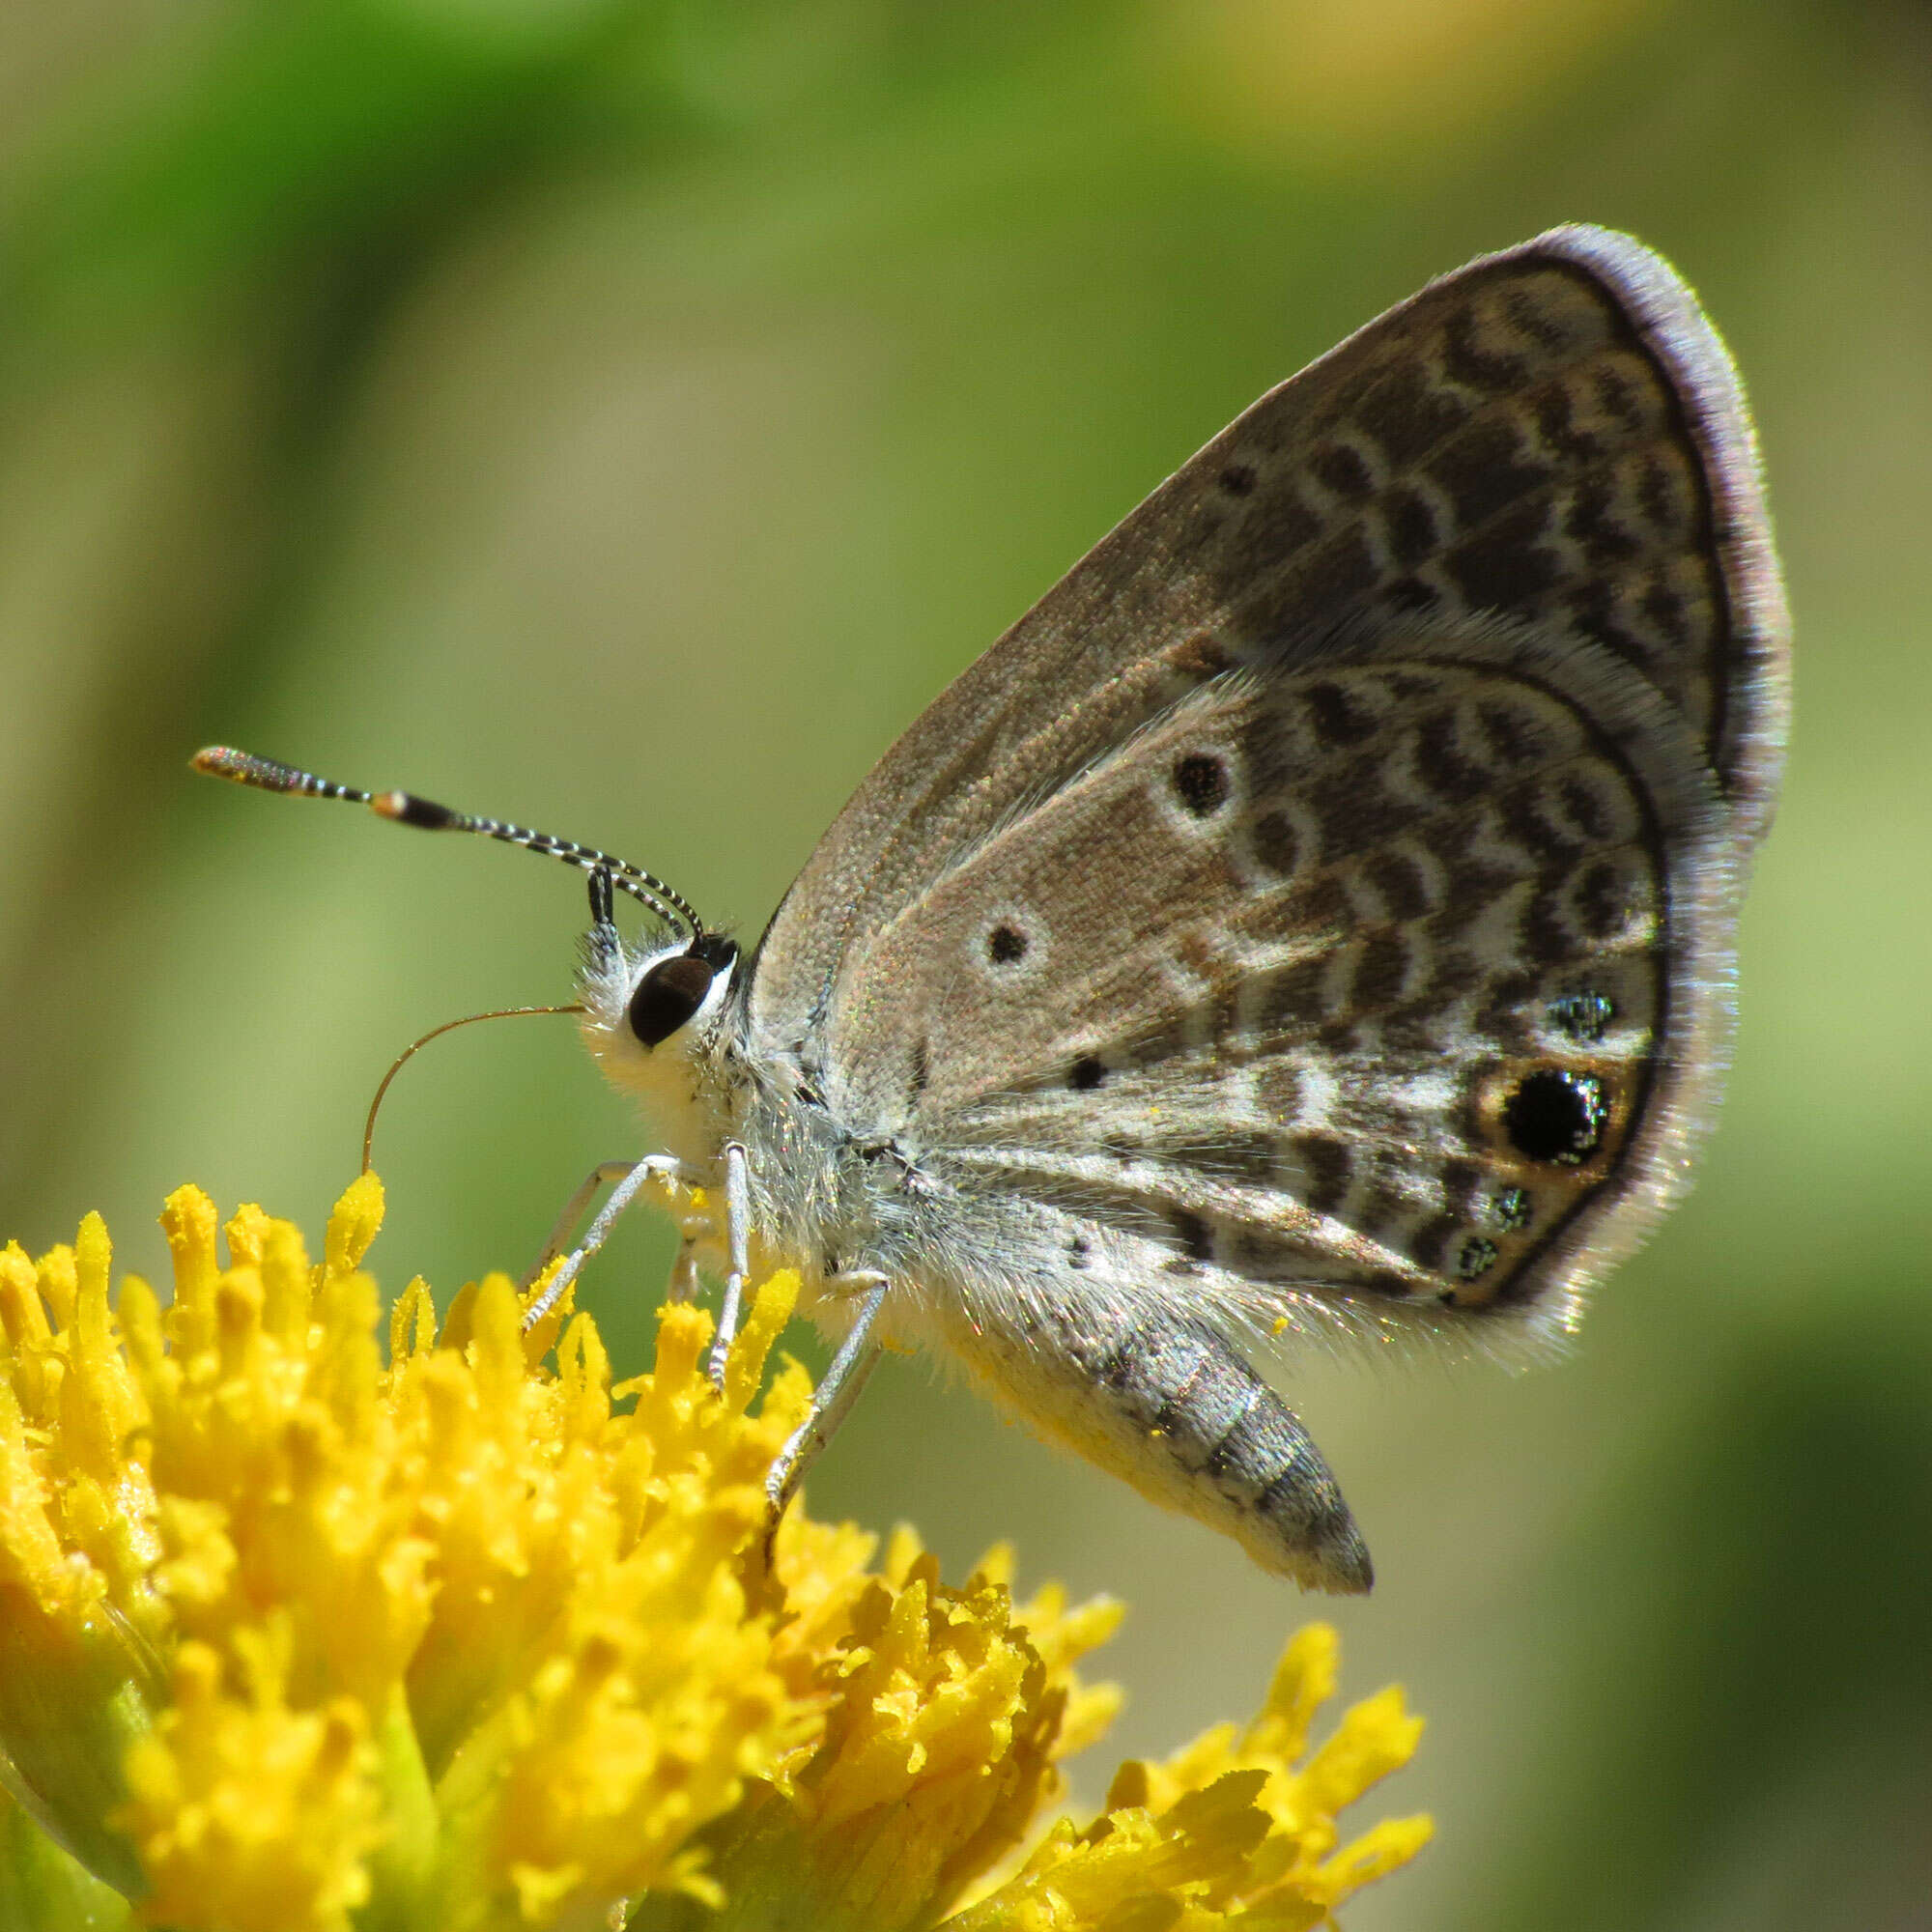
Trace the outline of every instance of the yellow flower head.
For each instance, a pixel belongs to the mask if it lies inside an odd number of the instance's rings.
[[[0,1922],[26,1932],[143,1924],[188,1932],[471,1932],[546,1927],[1087,1928],[1150,1905],[1163,1926],[1316,1926],[1348,1892],[1414,1854],[1428,1822],[1382,1825],[1339,1852],[1335,1813],[1411,1753],[1419,1730],[1393,1690],[1355,1708],[1330,1742],[1304,1757],[1311,1712],[1333,1690],[1334,1635],[1316,1626],[1292,1643],[1263,1716],[1246,1732],[1214,1731],[1163,1767],[1123,1766],[1101,1817],[1021,1847],[1037,1814],[1062,1792],[1058,1762],[1103,1731],[1117,1699],[1074,1671],[1120,1613],[1051,1590],[1015,1605],[1004,1550],[954,1590],[907,1531],[890,1544],[792,1512],[764,1558],[764,1474],[811,1393],[797,1363],[764,1374],[797,1284],[782,1274],[764,1284],[719,1393],[701,1371],[711,1320],[686,1303],[664,1310],[653,1372],[615,1388],[594,1323],[563,1305],[526,1335],[517,1290],[500,1274],[462,1291],[439,1327],[427,1288],[412,1281],[391,1311],[385,1363],[377,1287],[360,1265],[383,1217],[381,1186],[366,1175],[342,1197],[316,1265],[294,1228],[245,1208],[227,1224],[224,1267],[212,1203],[183,1188],[162,1215],[176,1277],[170,1305],[131,1276],[111,1302],[109,1240],[98,1217],[37,1264],[10,1247],[0,1267]]]

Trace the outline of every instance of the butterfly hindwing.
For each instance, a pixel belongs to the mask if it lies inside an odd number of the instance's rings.
[[[875,1121],[961,1196],[1017,1195],[1092,1221],[1115,1272],[1163,1279],[1176,1298],[1250,1322],[1297,1306],[1352,1315],[1520,1310],[1560,1323],[1576,1288],[1614,1248],[1596,1225],[1644,1179],[1653,1191],[1673,1171],[1710,1043],[1683,1052],[1723,985],[1728,931],[1670,880],[1721,876],[1722,809],[1682,726],[1650,690],[1600,648],[1505,625],[1436,628],[1406,621],[1348,660],[1223,672],[949,868],[875,942],[827,1037],[834,1110]]]

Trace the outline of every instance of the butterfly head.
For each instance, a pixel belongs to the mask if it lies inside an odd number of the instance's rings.
[[[741,960],[736,941],[701,927],[639,946],[627,946],[614,924],[611,878],[602,869],[591,872],[591,923],[584,942],[580,980],[582,1035],[594,1059],[611,1083],[643,1100],[675,1143],[685,1121],[710,1112],[702,1102],[712,1084],[706,1075],[720,1042]]]

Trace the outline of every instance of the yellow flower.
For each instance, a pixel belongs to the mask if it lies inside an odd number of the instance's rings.
[[[1335,1680],[1335,1636],[1317,1625],[1293,1641],[1259,1719],[1211,1732],[1163,1766],[1123,1766],[1100,1818],[1023,1841],[1062,1790],[1059,1761],[1103,1732],[1118,1699],[1075,1671],[1120,1618],[1111,1603],[1070,1606],[1055,1588],[1015,1604],[1003,1549],[953,1589],[907,1530],[889,1543],[791,1511],[765,1568],[762,1479],[810,1398],[797,1363],[764,1374],[797,1283],[780,1274],[759,1293],[720,1396],[702,1373],[711,1319],[689,1304],[664,1310],[653,1372],[615,1388],[594,1323],[564,1305],[526,1335],[517,1290],[500,1274],[461,1291],[439,1327],[427,1288],[412,1281],[391,1311],[384,1362],[377,1287],[360,1265],[383,1217],[380,1184],[366,1176],[344,1194],[313,1267],[296,1229],[245,1208],[228,1223],[222,1266],[213,1206],[196,1189],[178,1191],[162,1215],[175,1271],[171,1304],[130,1276],[111,1302],[109,1241],[98,1216],[37,1264],[12,1246],[0,1265],[0,1924],[25,1932],[148,1925],[183,1932],[530,1932],[531,1928],[956,1927],[962,1932],[1134,1926],[1300,1928],[1421,1847],[1427,1820],[1381,1825],[1340,1851],[1335,1814],[1412,1752],[1420,1727],[1391,1690],[1347,1713],[1334,1738],[1307,1755],[1308,1724]]]

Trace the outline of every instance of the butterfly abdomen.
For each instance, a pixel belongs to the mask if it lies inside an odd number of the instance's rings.
[[[1234,1350],[1210,1331],[1175,1326],[1163,1321],[1127,1325],[1094,1368],[1098,1383],[1131,1422],[1145,1429],[1141,1449],[1144,1460],[1171,1463],[1160,1487],[1178,1479],[1199,1496],[1192,1513],[1211,1520],[1210,1511],[1225,1514],[1232,1532],[1264,1566],[1312,1585],[1343,1593],[1367,1593],[1374,1574],[1367,1548],[1329,1468],[1296,1416]]]
[[[1368,1550],[1332,1473],[1297,1417],[1229,1343],[1209,1328],[1098,1287],[1092,1292],[1037,1281],[1022,1302],[988,1321],[989,1300],[973,1298],[981,1321],[949,1325],[948,1343],[996,1396],[1048,1435],[1122,1477],[1148,1498],[1233,1536],[1264,1568],[1311,1587],[1345,1594],[1366,1594],[1374,1579]]]

